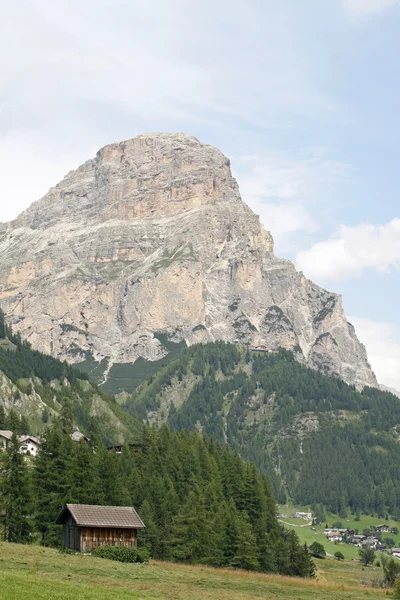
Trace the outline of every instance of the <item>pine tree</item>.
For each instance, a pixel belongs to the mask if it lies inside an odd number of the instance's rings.
[[[140,518],[141,518],[145,525],[145,529],[140,531],[138,535],[138,544],[141,546],[145,546],[149,551],[152,557],[154,553],[154,548],[156,543],[157,537],[157,529],[154,512],[149,501],[146,499],[142,504],[139,511]]]
[[[85,439],[77,443],[74,443],[73,448],[71,467],[71,472],[73,476],[71,483],[70,495],[72,503],[89,504],[97,504],[97,491],[99,487],[98,473],[95,468],[94,459],[93,448],[89,446]]]
[[[260,566],[258,558],[256,539],[248,515],[244,512],[242,512],[237,514],[234,525],[235,529],[235,551],[231,561],[231,566],[241,569],[248,570],[258,570]]]
[[[71,501],[72,484],[74,476],[72,468],[73,443],[68,435],[63,434],[60,428],[56,426],[45,431],[40,450],[35,462],[34,477],[35,499],[35,518],[37,528],[41,535],[42,545],[59,545],[61,541],[61,527],[54,523],[65,504]]]
[[[120,472],[119,465],[119,456],[103,447],[97,447],[96,452],[95,467],[97,470],[96,482],[97,488],[94,493],[96,500],[96,504],[116,506],[127,506],[131,505],[131,498],[128,491],[126,481],[124,475]]]
[[[209,518],[205,506],[204,499],[199,489],[195,489],[190,492],[186,502],[182,509],[173,520],[172,533],[173,558],[179,562],[193,563],[204,562],[210,562],[212,558],[213,536]]]
[[[28,469],[24,456],[19,451],[20,447],[16,433],[13,433],[10,449],[2,453],[0,466],[1,474],[0,499],[0,517],[3,529],[3,536],[5,541],[20,543],[30,541],[31,531],[31,525],[28,517],[31,509],[31,489]]]

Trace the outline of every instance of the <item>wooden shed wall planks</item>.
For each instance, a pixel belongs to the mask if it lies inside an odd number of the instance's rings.
[[[91,552],[95,547],[105,545],[121,545],[131,547],[137,545],[137,530],[132,529],[114,528],[82,527],[80,529],[80,550],[83,552]]]

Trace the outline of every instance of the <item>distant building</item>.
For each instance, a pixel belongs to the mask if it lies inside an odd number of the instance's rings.
[[[37,437],[28,435],[18,435],[17,438],[20,445],[20,453],[24,454],[28,454],[33,456],[37,456],[38,451],[40,443]],[[13,433],[12,431],[0,430],[0,450],[5,450],[11,447]]]
[[[397,557],[395,558],[400,558],[400,548],[392,548],[392,556]]]
[[[382,533],[387,532],[389,532],[389,527],[385,524],[381,524],[383,525],[378,525],[376,528],[377,531]]]
[[[362,541],[362,545],[365,546],[367,546],[371,548],[376,548],[377,544],[379,544],[379,540],[377,538],[373,537],[368,537]]]
[[[83,552],[91,552],[94,548],[102,545],[123,546],[133,547],[137,545],[137,531],[146,528],[133,507],[119,507],[72,504],[67,504],[55,523],[63,525],[63,543],[64,547]]]
[[[339,531],[335,530],[331,530],[333,531],[328,532],[327,536],[326,536],[329,541],[338,542],[342,541],[342,536]]]
[[[132,450],[132,449],[137,450],[143,447],[143,443],[131,443],[127,444],[119,444],[114,446],[110,446],[106,449],[111,452],[111,451],[114,452],[119,455],[123,453],[122,452],[124,445],[128,447]]]
[[[312,519],[312,513],[310,512],[298,512],[298,511],[294,513],[294,518],[296,518],[310,520]]]
[[[38,453],[39,447],[39,441],[37,437],[28,435],[19,435],[18,440],[20,444],[20,452],[24,454],[28,454],[36,457]]]
[[[79,431],[77,430],[70,434],[72,441],[77,442],[85,441],[86,443],[90,442],[90,438],[89,438]]]
[[[5,430],[0,430],[0,450],[4,450],[10,447],[13,433],[11,431]]]

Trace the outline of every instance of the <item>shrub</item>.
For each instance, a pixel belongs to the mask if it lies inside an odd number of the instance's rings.
[[[98,557],[121,562],[128,563],[143,563],[149,561],[149,555],[148,550],[144,547],[139,548],[135,547],[117,546],[110,546],[104,545],[96,548],[92,551],[92,555]]]
[[[344,556],[342,552],[338,551],[334,553],[334,557],[338,560],[344,560],[345,557]]]
[[[312,555],[313,556],[317,558],[325,558],[326,554],[326,552],[323,545],[318,542],[314,542],[310,545],[309,550]]]

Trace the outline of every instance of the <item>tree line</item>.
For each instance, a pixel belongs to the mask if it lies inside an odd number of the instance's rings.
[[[300,544],[294,531],[286,531],[277,520],[275,502],[269,480],[251,463],[245,462],[227,446],[192,432],[171,432],[166,425],[159,430],[143,427],[139,444],[131,448],[124,447],[121,456],[97,443],[73,442],[70,437],[71,415],[65,410],[60,419],[45,431],[39,454],[36,458],[26,458],[18,452],[18,441],[15,435],[10,450],[0,453],[0,523],[5,540],[23,543],[38,541],[44,545],[57,546],[61,544],[61,527],[54,523],[65,503],[75,503],[135,506],[147,528],[139,535],[139,544],[146,547],[153,558],[193,564],[203,564],[309,577],[314,575],[314,565],[307,547]]]

